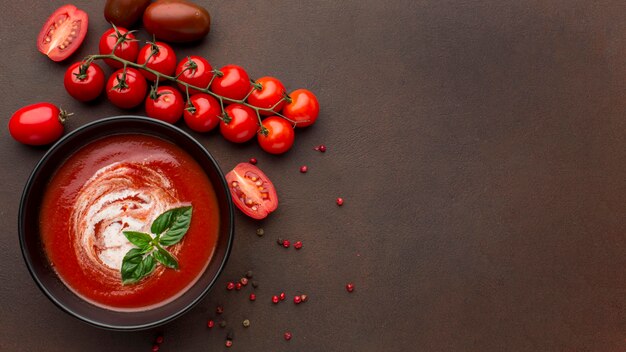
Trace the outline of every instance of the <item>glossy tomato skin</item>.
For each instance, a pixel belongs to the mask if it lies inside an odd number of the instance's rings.
[[[201,39],[207,35],[210,30],[211,18],[209,12],[204,8],[196,4],[183,0],[160,0],[149,5],[146,9],[143,15],[143,23],[146,30],[157,38],[169,42],[189,42]]]
[[[253,109],[241,104],[236,103],[228,105],[225,109],[225,113],[231,119],[227,124],[224,120],[220,121],[220,131],[223,137],[227,140],[236,143],[243,143],[253,138],[256,134],[259,128],[256,115]]]
[[[139,50],[139,45],[135,37],[132,33],[126,35],[127,40],[116,47],[114,54],[119,57],[129,61],[135,62],[137,58]],[[99,42],[99,53],[103,55],[107,55],[112,53],[118,38],[114,28],[111,28],[102,35]],[[104,59],[105,63],[114,69],[118,69],[124,67],[121,62],[110,59]],[[122,35],[128,33],[128,29],[121,27],[117,27],[119,34]]]
[[[52,13],[43,26],[38,36],[37,43],[39,51],[54,61],[61,61],[67,58],[77,50],[80,46],[86,35],[88,28],[88,15],[84,11],[77,8],[73,5],[63,5]]]
[[[176,88],[167,86],[159,86],[156,91],[157,95],[157,99],[152,99],[152,97],[148,96],[145,101],[145,108],[148,116],[157,119],[173,124],[180,120],[183,114],[184,104],[184,100],[182,95]]]
[[[248,74],[242,67],[235,65],[227,65],[219,69],[223,76],[217,75],[211,84],[210,90],[215,93],[224,97],[236,100],[243,100],[252,88]]]
[[[64,76],[64,85],[68,93],[74,98],[80,101],[86,102],[96,99],[103,91],[105,84],[105,78],[104,71],[95,62],[91,62],[85,72],[81,75],[81,66],[85,63],[81,61],[75,63],[69,67]]]
[[[109,77],[106,87],[107,97],[115,106],[126,109],[129,109],[137,106],[143,102],[147,92],[148,87],[145,79],[135,68],[127,68],[125,82],[128,87],[124,88],[113,88],[118,85],[123,76],[123,68],[115,72]]]
[[[283,118],[276,116],[265,118],[262,122],[263,127],[267,130],[267,135],[260,133],[257,134],[257,139],[262,149],[267,152],[273,154],[282,154],[288,151],[293,146],[295,138],[295,133],[291,124]]]
[[[207,132],[213,130],[220,122],[221,108],[217,99],[206,93],[198,93],[200,94],[195,94],[190,97],[190,101],[193,105],[195,109],[193,113],[186,109],[183,112],[184,119],[189,128],[197,132]]]
[[[208,61],[202,57],[192,55],[180,61],[176,67],[175,73],[179,78],[179,80],[194,86],[201,88],[206,88],[209,84],[213,75],[212,71],[212,67]],[[189,88],[189,95],[193,94],[202,93],[198,89]],[[184,93],[186,89],[185,85],[179,84],[179,88]],[[194,63],[196,67],[192,68]]]
[[[262,77],[256,80],[256,83],[261,85],[261,89],[254,89],[247,100],[253,106],[261,108],[270,108],[279,103],[274,110],[277,112],[281,110],[285,102],[284,99],[286,92],[283,84],[277,78],[266,76],[267,77]],[[270,111],[260,111],[261,115],[269,116],[274,114]]]
[[[299,89],[290,93],[289,96],[291,101],[285,104],[282,110],[283,115],[296,122],[296,127],[306,127],[315,123],[319,113],[319,103],[315,95],[307,89]]]
[[[19,109],[11,116],[8,126],[11,136],[16,140],[21,143],[29,145],[45,145],[53,143],[60,138],[64,130],[65,113],[51,103],[43,102],[26,106]]]
[[[109,22],[115,24],[116,26],[129,28],[141,18],[145,10],[150,3],[150,0],[107,0],[105,4],[104,13],[105,19]]]
[[[146,68],[147,67],[166,75],[171,76],[174,74],[177,64],[176,55],[172,47],[165,43],[161,42],[157,42],[155,43],[158,48],[158,52],[151,56],[152,50],[152,45],[148,44],[140,49],[137,59],[137,63],[142,65],[147,62]],[[154,81],[156,80],[156,75],[144,70],[139,71],[149,80]]]
[[[268,216],[272,212],[276,210],[278,205],[278,198],[275,187],[269,178],[257,167],[249,163],[240,163],[234,169],[227,173],[226,178],[233,202],[243,213],[252,218],[257,219],[262,219]],[[259,186],[259,180],[262,185]]]

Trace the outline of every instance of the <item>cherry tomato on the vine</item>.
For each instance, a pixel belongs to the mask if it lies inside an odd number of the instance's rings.
[[[291,101],[284,106],[281,113],[288,118],[296,122],[296,127],[306,127],[312,125],[317,119],[319,112],[319,104],[315,95],[307,89],[297,89],[289,94],[289,98]]]
[[[207,88],[213,75],[212,71],[212,67],[208,61],[202,57],[198,56],[189,56],[179,62],[175,72],[179,80],[194,86],[201,88]],[[189,94],[201,93],[197,89],[189,88]],[[186,87],[179,83],[179,87],[182,92],[185,92]]]
[[[235,143],[242,143],[248,141],[254,137],[259,128],[255,111],[251,108],[241,104],[236,103],[226,106],[225,111],[226,115],[220,123],[220,131],[224,138]]]
[[[276,78],[267,76],[268,77],[261,77],[255,81],[255,85],[261,86],[259,88],[255,88],[248,98],[247,101],[253,106],[261,108],[271,108],[276,105],[273,111],[279,112],[285,103],[284,97],[285,99],[286,92],[283,84]],[[261,110],[260,113],[267,116],[274,115],[272,111],[265,111]]]
[[[72,5],[64,5],[59,8],[53,13],[49,17],[39,33],[37,41],[38,50],[45,55],[54,61],[61,61],[65,59],[78,49],[85,37],[88,29],[88,14]]]
[[[252,88],[248,74],[242,67],[235,65],[228,65],[223,67],[218,71],[222,74],[217,74],[211,85],[210,89],[215,93],[230,99],[239,100],[245,98]]]
[[[85,66],[83,61],[72,64],[67,70],[64,77],[64,85],[68,93],[74,98],[84,102],[94,100],[101,94],[105,84],[105,76],[103,70],[96,63],[92,62],[87,66]]]
[[[129,61],[135,62],[137,58],[139,50],[139,45],[134,35],[126,29],[122,27],[117,27],[117,32],[114,27],[106,31],[101,37],[99,43],[99,53],[103,55],[107,55],[112,53],[114,48],[115,48],[114,54],[119,57]],[[124,67],[121,62],[110,59],[103,60],[111,67],[117,69]],[[115,45],[119,38],[123,37],[125,34],[125,40],[120,43],[116,48]]]
[[[191,129],[197,132],[207,132],[215,128],[220,123],[221,108],[217,99],[206,93],[198,93],[200,94],[195,94],[190,97],[190,102],[192,106],[187,105],[183,113],[183,116],[186,123]]]
[[[267,133],[259,132],[257,135],[258,142],[262,149],[267,152],[273,154],[282,154],[289,150],[293,145],[295,137],[295,133],[293,127],[289,122],[282,118],[277,116],[272,116],[262,120],[262,125]]]
[[[145,79],[135,68],[126,68],[126,73],[124,76],[124,69],[121,69],[113,73],[109,78],[106,87],[107,97],[113,104],[121,108],[129,109],[137,106],[143,102],[147,92],[148,87]]]
[[[154,118],[173,124],[177,122],[183,116],[184,100],[180,92],[176,88],[167,86],[159,86],[156,90],[156,99],[153,98],[151,93],[145,100],[145,108],[148,116]]]
[[[227,173],[226,178],[234,204],[246,215],[255,219],[262,219],[266,217],[278,207],[278,199],[275,187],[271,181],[258,167],[246,162],[238,164],[234,169]]]
[[[140,49],[137,59],[137,63],[142,65],[147,62],[146,66],[165,75],[171,76],[175,71],[177,63],[176,55],[173,49],[168,44],[161,42],[157,42],[154,44],[148,44]],[[147,79],[152,81],[156,80],[156,76],[148,71],[140,70],[140,71]],[[153,54],[152,54],[153,50],[157,51]]]
[[[31,145],[47,145],[59,139],[63,133],[64,129],[64,123],[68,115],[67,113],[51,103],[43,102],[22,107],[11,116],[8,126],[11,136],[20,143]]]

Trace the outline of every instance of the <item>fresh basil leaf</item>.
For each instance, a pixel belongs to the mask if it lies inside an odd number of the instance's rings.
[[[185,207],[175,208],[161,215],[153,222],[152,229],[153,231],[155,228],[155,223],[164,215],[172,211],[171,215],[166,216],[169,222],[163,230],[165,233],[159,237],[159,243],[164,246],[170,246],[179,243],[188,230],[190,225],[192,213],[192,206],[187,206]],[[157,231],[161,229],[163,225],[159,223],[156,227]]]
[[[173,225],[181,215],[188,213],[188,217],[190,218],[191,210],[191,206],[186,206],[168,210],[157,217],[153,222],[151,226],[151,232],[156,235],[160,235]]]
[[[133,244],[138,247],[142,249],[148,249],[151,247],[152,237],[148,234],[140,232],[132,231],[124,231],[123,233],[126,238]]]
[[[143,262],[143,271],[142,278],[152,273],[154,270],[156,266],[156,262],[154,259],[153,254],[148,254],[150,255],[145,256],[142,262]]]
[[[171,253],[160,246],[157,246],[155,251],[153,253],[155,259],[167,267],[178,270],[179,267],[176,259]]]
[[[131,283],[139,280],[138,271],[144,270],[140,267],[142,262],[143,256],[142,250],[138,248],[134,248],[129,250],[123,259],[121,271],[122,280],[123,284]]]

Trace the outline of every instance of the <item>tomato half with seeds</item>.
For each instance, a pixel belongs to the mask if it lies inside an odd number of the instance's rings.
[[[259,114],[268,116],[270,115],[274,115],[273,111],[279,112],[285,103],[285,97],[286,93],[284,85],[277,78],[266,76],[268,77],[262,77],[256,80],[254,86],[256,86],[246,101],[256,107],[267,109],[271,108],[275,106],[274,110],[265,111],[261,110]]]
[[[102,55],[107,55],[112,53],[115,47],[115,56],[130,61],[135,62],[139,52],[139,45],[134,35],[126,29],[122,27],[118,27],[116,28],[112,28],[104,32],[101,37],[99,43],[99,53]],[[123,63],[112,59],[104,59],[106,64],[115,69],[123,68]],[[124,39],[117,47],[115,46],[117,42],[122,36]]]
[[[258,167],[246,162],[238,165],[226,175],[226,178],[233,202],[243,213],[252,218],[257,219],[262,219],[266,217],[278,207],[278,199],[275,187],[271,181]]]
[[[64,5],[56,10],[47,20],[43,26],[38,36],[37,42],[38,50],[45,55],[54,61],[61,61],[67,58],[78,49],[86,35],[88,27],[88,15],[82,10],[73,5]]]

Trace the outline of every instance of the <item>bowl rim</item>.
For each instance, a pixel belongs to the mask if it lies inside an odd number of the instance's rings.
[[[20,201],[18,215],[18,234],[21,253],[31,276],[39,288],[49,300],[66,313],[89,325],[108,330],[123,331],[136,331],[155,327],[171,321],[183,315],[197,305],[208,293],[215,284],[222,273],[231,252],[234,239],[234,208],[232,200],[224,174],[212,154],[192,136],[177,126],[152,118],[135,115],[117,115],[96,120],[78,127],[65,135],[50,147],[36,164],[30,174],[23,189]],[[67,307],[59,300],[54,297],[37,275],[30,256],[27,252],[22,218],[24,215],[26,199],[32,186],[38,171],[50,158],[57,149],[76,134],[99,125],[105,124],[119,120],[131,120],[145,122],[158,125],[170,129],[188,139],[197,146],[204,155],[214,165],[226,194],[228,203],[227,210],[229,216],[228,227],[228,237],[224,257],[218,267],[217,273],[201,292],[183,308],[160,319],[148,323],[132,325],[118,325],[103,323],[84,316]],[[112,311],[117,313],[132,314],[135,312],[126,312]],[[87,140],[81,147],[88,144],[94,140]],[[112,135],[124,133],[113,133]]]

